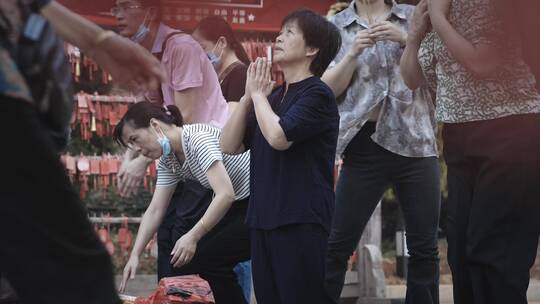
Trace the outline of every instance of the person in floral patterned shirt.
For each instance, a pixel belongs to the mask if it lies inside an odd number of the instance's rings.
[[[529,281],[529,269],[535,262],[540,228],[540,206],[538,202],[540,195],[540,97],[535,87],[535,78],[521,56],[521,44],[514,26],[501,16],[500,3],[496,0],[422,0],[416,9],[407,44],[401,63],[402,74],[408,86],[414,88],[427,84],[436,94],[436,118],[443,123],[444,154],[448,169],[448,258],[453,277],[454,303],[527,303],[526,293]]]
[[[384,193],[390,187],[394,187],[405,218],[410,259],[408,274],[406,303],[439,303],[439,262],[437,242],[440,202],[439,168],[433,98],[427,86],[411,91],[405,84],[400,74],[399,62],[407,41],[407,30],[415,7],[386,0],[356,0],[346,9],[330,19],[338,27],[343,38],[342,47],[331,66],[325,73],[322,78],[332,89],[338,100],[340,123],[337,151],[338,156],[343,158],[343,165],[336,187],[336,208],[333,219],[326,261],[326,289],[333,299],[338,302],[343,287],[348,259],[356,248],[363,230]]]

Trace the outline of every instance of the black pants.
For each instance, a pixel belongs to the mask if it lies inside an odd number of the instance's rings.
[[[168,277],[172,276],[170,264],[170,254],[174,246],[177,239],[174,238],[174,231],[178,231],[184,233],[190,230],[200,219],[203,216],[212,200],[213,192],[203,186],[199,182],[192,180],[188,180],[178,184],[169,204],[165,217],[158,230],[158,258],[157,262],[158,268],[158,280],[164,277]]]
[[[439,303],[438,285],[439,271],[437,238],[440,204],[439,165],[436,157],[414,158],[405,157],[389,152],[372,141],[370,137],[374,131],[375,123],[368,123],[360,131],[348,146],[345,152],[343,165],[336,189],[336,207],[329,240],[326,264],[326,285],[329,295],[335,300],[339,299],[343,287],[348,259],[354,251],[365,227],[378,203],[386,189],[393,185],[402,208],[405,219],[408,247],[410,256],[408,269],[406,303],[420,304],[429,303]]]
[[[95,304],[120,303],[114,283],[111,259],[92,228],[78,195],[73,189],[58,156],[53,151],[53,143],[41,124],[33,107],[23,102],[0,97],[0,129],[3,145],[0,151],[2,161],[2,188],[0,195],[0,268],[16,291],[22,303],[29,304],[58,304],[67,303]]]
[[[529,115],[518,115],[486,121],[445,125],[443,132],[445,157],[448,167],[448,185],[449,189],[448,212],[448,258],[453,277],[455,304],[516,304],[527,303],[526,296],[529,280],[529,271],[535,260],[539,236],[540,214],[540,114]]]
[[[173,268],[170,262],[171,258],[170,254],[177,240],[194,226],[204,214],[212,200],[213,192],[203,186],[198,182],[189,180],[179,184],[171,200],[167,214],[158,231],[158,278],[191,274],[198,274],[210,284],[217,304],[245,304],[243,293],[233,269],[237,263],[250,259],[250,246],[248,230],[244,222],[249,199],[234,202],[231,208],[220,222],[204,237],[199,241],[194,258],[190,263],[180,268]]]
[[[10,284],[3,276],[1,272],[0,275],[0,303],[3,304],[17,304],[19,303],[18,298]]]
[[[157,260],[157,277],[158,281],[165,277],[170,277],[171,275],[170,258],[172,250],[174,247],[173,235],[175,214],[175,202],[181,198],[183,185],[179,184],[174,193],[169,204],[167,212],[163,220],[158,229],[157,236],[158,255]]]
[[[171,272],[173,276],[193,274],[198,274],[204,279],[208,281],[212,289],[217,304],[242,304],[246,303],[243,293],[233,269],[237,264],[250,259],[250,246],[249,233],[245,221],[245,215],[249,198],[240,201],[236,201],[228,212],[220,222],[206,235],[199,241],[195,255],[190,263],[180,268],[173,268]],[[175,242],[188,231],[175,230],[173,236]]]
[[[293,224],[270,230],[251,229],[252,271],[255,295],[258,304],[297,304],[302,303],[319,304],[334,303],[327,297],[324,287],[324,273],[325,266],[324,259],[326,251],[328,234],[320,224]]]

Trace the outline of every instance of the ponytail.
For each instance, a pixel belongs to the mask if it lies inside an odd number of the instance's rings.
[[[178,107],[174,105],[167,105],[165,109],[169,112],[165,114],[169,114],[172,119],[172,123],[177,126],[182,126],[183,124],[183,118],[180,111]]]

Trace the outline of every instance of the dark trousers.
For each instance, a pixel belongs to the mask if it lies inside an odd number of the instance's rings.
[[[306,303],[313,304],[334,303],[327,298],[324,288],[324,272],[325,267],[324,260],[327,244],[327,233],[320,224],[293,224],[270,230],[251,229],[252,274],[256,299],[258,304],[293,304]]]
[[[53,143],[38,118],[34,108],[24,102],[0,97],[0,136],[4,143],[0,153],[2,164],[2,188],[0,195],[0,268],[17,293],[22,303],[29,304],[57,304],[70,303],[93,304],[120,303],[113,279],[113,272],[110,257],[91,226],[82,203],[67,177],[58,155],[53,152]]]
[[[166,214],[164,221],[160,226],[157,233],[157,245],[158,249],[157,266],[157,279],[158,281],[165,277],[172,277],[171,271],[172,269],[170,263],[172,249],[174,248],[175,243],[173,240],[173,232],[174,228],[173,225],[168,226],[164,223],[167,221],[174,220],[174,212],[172,215]],[[171,199],[171,204],[175,197],[175,193]]]
[[[242,304],[246,303],[243,293],[233,269],[239,263],[250,259],[250,246],[249,233],[245,221],[245,215],[249,198],[240,201],[236,201],[228,212],[220,222],[206,235],[199,241],[195,255],[190,263],[180,268],[172,268],[172,276],[192,274],[198,274],[204,279],[208,281],[212,289],[217,304]],[[175,231],[173,237],[176,242],[185,232]]]
[[[217,304],[242,304],[246,303],[243,293],[233,269],[239,263],[250,259],[250,246],[248,229],[244,223],[248,199],[234,202],[231,208],[220,222],[204,237],[199,241],[194,258],[190,263],[180,268],[172,268],[170,254],[177,240],[194,226],[204,214],[212,200],[213,192],[195,181],[190,180],[179,184],[171,200],[167,214],[158,231],[158,278],[194,274],[198,274],[210,284]]]
[[[203,216],[212,200],[213,192],[203,186],[198,181],[190,180],[178,183],[178,184],[169,204],[167,212],[157,232],[158,244],[158,280],[164,277],[168,277],[172,276],[170,264],[170,253],[174,247],[176,240],[174,236],[176,230],[182,233],[182,234],[190,230],[200,219]]]
[[[516,304],[527,303],[526,296],[529,280],[529,271],[535,260],[539,236],[540,210],[540,114],[518,115],[486,121],[455,124],[446,124],[443,131],[444,143],[444,153],[448,168],[448,258],[453,277],[454,297],[455,304]]]
[[[326,285],[329,295],[338,301],[343,287],[348,259],[356,248],[362,233],[373,212],[386,189],[393,186],[403,211],[406,226],[407,244],[410,255],[408,269],[406,303],[423,304],[439,303],[438,283],[439,279],[439,265],[437,237],[440,205],[439,165],[436,157],[414,158],[405,157],[389,152],[372,141],[370,137],[374,131],[374,123],[367,123],[346,148],[342,169],[336,188],[336,205],[332,228],[329,239],[326,263]]]
[[[18,298],[10,284],[3,276],[1,272],[0,274],[0,304],[17,304],[19,303]]]
[[[174,193],[169,204],[167,212],[157,231],[157,245],[158,249],[157,266],[157,277],[158,281],[165,277],[171,277],[171,272],[170,259],[172,250],[175,244],[173,240],[174,223],[175,215],[176,201],[180,199],[182,193],[183,185],[179,183]]]

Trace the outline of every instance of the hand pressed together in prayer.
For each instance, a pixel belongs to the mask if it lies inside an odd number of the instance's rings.
[[[271,78],[271,72],[272,64],[265,58],[257,58],[256,62],[251,63],[249,67],[247,72],[246,89],[246,96],[262,95],[266,98],[271,93],[275,83]]]

